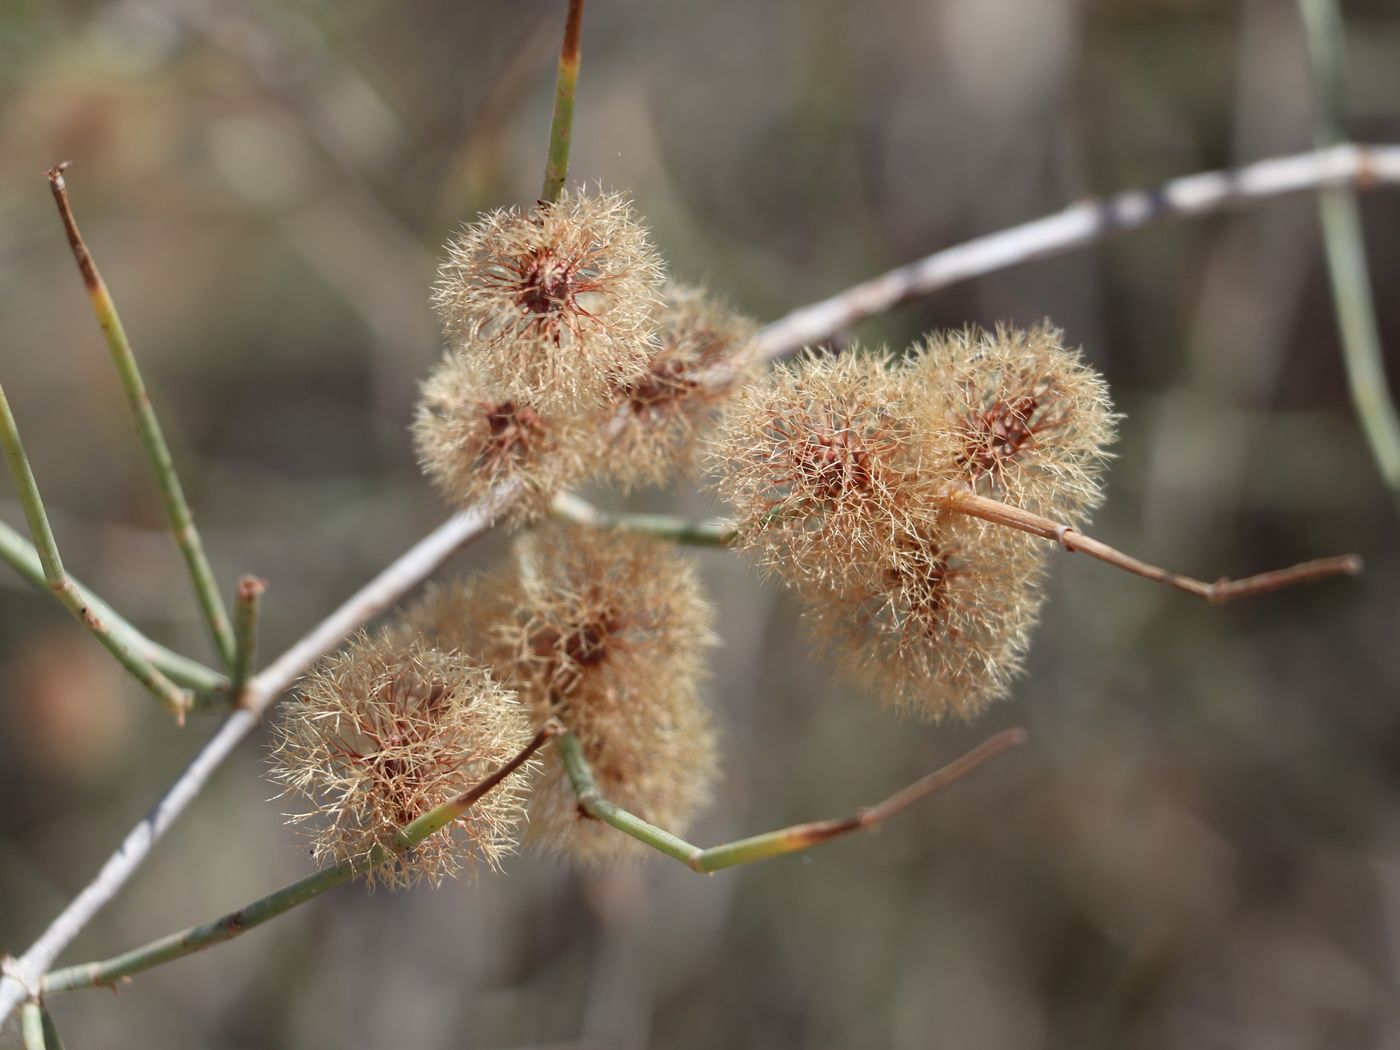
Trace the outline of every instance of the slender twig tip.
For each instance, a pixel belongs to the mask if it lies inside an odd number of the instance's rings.
[[[54,189],[61,192],[65,187],[65,181],[62,174],[70,167],[72,162],[65,160],[55,165],[46,171],[45,174]]]
[[[265,592],[267,585],[267,580],[248,575],[240,578],[237,592],[239,600],[249,601]]]

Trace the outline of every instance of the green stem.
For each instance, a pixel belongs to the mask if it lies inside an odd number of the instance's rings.
[[[1389,392],[1367,264],[1359,208],[1354,190],[1339,188],[1320,192],[1319,212],[1332,291],[1342,343],[1343,360],[1353,405],[1383,478],[1400,508],[1400,418]],[[1298,0],[1317,94],[1314,106],[1314,142],[1321,148],[1342,142],[1345,59],[1343,23],[1335,0]]]
[[[25,1002],[21,1009],[21,1029],[25,1050],[46,1050],[46,1042],[42,1009],[38,1001],[32,999]]]
[[[80,582],[69,575],[69,581],[83,603],[131,646],[176,683],[196,691],[198,707],[228,706],[228,680],[220,673],[163,646],[144,635]],[[32,543],[4,522],[0,522],[0,558],[14,569],[37,590],[53,594],[38,554]]]
[[[570,733],[562,733],[555,743],[580,806],[586,813],[703,874],[807,849],[858,830],[872,828],[960,778],[1005,749],[1025,742],[1024,730],[1012,729],[997,734],[961,757],[874,806],[861,809],[852,817],[801,824],[708,848],[696,846],[615,805],[601,794],[580,742]]]
[[[258,617],[261,597],[266,588],[266,581],[250,576],[245,576],[240,579],[235,598],[235,621],[234,625],[236,642],[235,659],[232,670],[229,694],[234,706],[241,706],[244,692],[255,668]]]
[[[58,1033],[51,1015],[46,1007],[40,1002],[40,1009],[43,1033],[47,1050],[64,1050],[64,1044]]]
[[[108,626],[67,577],[33,472],[24,450],[17,426],[4,390],[0,386],[0,440],[31,531],[47,585],[58,599],[108,650],[123,666],[182,722],[186,711],[192,706],[192,696],[168,678],[119,634]]]
[[[662,514],[636,514],[603,510],[575,495],[561,492],[553,501],[551,511],[558,518],[586,526],[604,528],[619,528],[651,534],[677,543],[707,547],[730,547],[737,536],[736,527],[732,522],[720,520],[689,519]]]
[[[557,75],[554,106],[541,199],[547,202],[557,201],[562,193],[568,172],[576,92],[581,57],[580,42],[583,0],[568,0],[568,10]]]
[[[112,298],[80,234],[69,201],[64,176],[65,162],[46,173],[74,256],[93,309],[105,337],[149,465],[160,492],[173,535],[183,555],[200,606],[225,669],[233,666],[235,646],[233,631],[167,445]]]
[[[228,941],[402,854],[462,816],[477,801],[526,764],[558,729],[552,724],[539,732],[520,752],[469,791],[429,811],[400,830],[389,847],[376,846],[364,856],[340,862],[278,890],[216,920],[182,930],[106,960],[75,965],[51,972],[43,978],[41,989],[45,994],[85,987],[107,986],[162,964]]]

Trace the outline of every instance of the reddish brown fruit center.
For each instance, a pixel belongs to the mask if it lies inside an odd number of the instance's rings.
[[[898,589],[907,600],[906,611],[908,616],[917,622],[925,633],[932,636],[942,630],[953,600],[952,589],[955,580],[966,573],[953,566],[956,548],[941,549],[929,543],[907,548],[906,555],[896,566],[886,571],[885,578],[890,587]]]
[[[508,401],[487,407],[486,418],[489,433],[487,452],[489,458],[518,460],[526,456],[532,447],[538,445],[545,432],[545,426],[539,415],[531,408]]]
[[[793,455],[797,476],[820,500],[834,500],[851,493],[869,493],[874,487],[871,453],[849,427],[833,430],[812,430],[797,444]]]
[[[994,401],[982,410],[971,413],[965,418],[962,428],[967,440],[957,459],[958,466],[967,470],[974,478],[986,474],[997,476],[1022,453],[1037,446],[1041,438],[1064,424],[1068,409],[1054,406],[1054,379],[1045,377],[1028,386],[1028,392]]]
[[[659,414],[669,406],[681,400],[698,385],[686,376],[688,370],[683,363],[674,361],[654,361],[646,375],[626,388],[624,394],[633,415]]]
[[[519,277],[520,289],[516,296],[516,305],[527,311],[538,314],[558,313],[573,304],[576,296],[574,262],[560,259],[548,247],[538,249],[519,260],[514,268]]]

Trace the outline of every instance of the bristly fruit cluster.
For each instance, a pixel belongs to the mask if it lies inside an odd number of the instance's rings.
[[[630,533],[556,525],[518,540],[513,560],[483,578],[439,587],[405,616],[406,626],[442,648],[465,652],[484,663],[519,696],[539,726],[554,718],[579,739],[601,789],[609,799],[651,822],[681,832],[708,798],[718,767],[715,732],[699,690],[706,676],[706,653],[714,645],[713,612],[692,565],[664,542]],[[551,750],[529,799],[529,840],[585,863],[636,855],[639,844],[584,816],[557,756]]]
[[[435,649],[400,629],[360,635],[344,650],[323,660],[304,683],[299,703],[288,705],[274,727],[273,778],[309,805],[290,819],[307,827],[315,859],[321,863],[365,861],[378,849],[392,850],[398,830],[435,807],[464,794],[522,750],[532,732],[515,696],[464,655]],[[519,773],[489,793],[447,829],[368,873],[368,879],[395,888],[473,870],[478,860],[494,868],[515,848],[529,776]]]
[[[447,502],[460,507],[478,505],[503,486],[513,487],[503,514],[526,519],[539,515],[555,492],[598,471],[626,486],[669,481],[689,467],[692,427],[742,375],[752,358],[754,326],[707,299],[699,290],[665,284],[663,263],[627,203],[620,196],[577,190],[524,211],[502,210],[485,215],[450,244],[433,295],[449,346],[447,357],[426,382],[414,428],[420,462]]]
[[[593,475],[626,487],[670,481],[691,466],[700,436],[721,496],[736,509],[738,543],[801,595],[812,631],[858,681],[887,701],[929,717],[970,716],[1003,693],[1019,669],[1041,601],[1044,557],[1033,538],[960,513],[955,494],[979,494],[1077,526],[1100,499],[1099,479],[1115,423],[1102,382],[1048,324],[1029,331],[966,331],[928,338],[899,360],[854,349],[839,355],[811,354],[758,380],[756,328],[692,288],[664,281],[661,259],[621,197],[577,191],[548,204],[487,214],[452,243],[434,291],[450,350],[425,384],[414,428],[421,464],[449,502],[534,519],[566,488]],[[715,733],[700,695],[714,619],[694,571],[667,543],[634,533],[552,525],[517,540],[512,561],[481,579],[438,587],[381,638],[362,640],[321,666],[278,731],[277,779],[312,799],[317,856],[341,860],[364,856],[549,723],[574,736],[602,796],[652,824],[680,832],[707,799],[718,768]],[[561,756],[552,748],[527,796],[518,776],[476,805],[451,836],[431,840],[377,875],[391,885],[439,877],[479,856],[492,863],[511,842],[514,817],[527,810],[530,840],[585,863],[634,854],[640,844],[585,816]]]
[[[970,716],[1004,693],[1019,668],[1040,606],[1044,550],[1028,537],[958,514],[954,493],[975,490],[1032,512],[1057,514],[1066,524],[1080,524],[1100,499],[1099,479],[1115,424],[1104,383],[1048,324],[1028,332],[968,330],[926,339],[898,363],[854,348],[837,357],[812,354],[742,392],[724,413],[707,450],[719,491],[738,513],[740,543],[801,595],[818,636],[839,653],[854,678],[890,702],[930,717]]]

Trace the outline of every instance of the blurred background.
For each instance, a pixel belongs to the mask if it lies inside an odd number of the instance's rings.
[[[1006,725],[1027,726],[1032,743],[872,835],[705,880],[665,860],[579,875],[542,856],[519,856],[504,876],[391,895],[347,886],[233,943],[143,975],[117,995],[75,992],[51,1003],[68,1046],[233,1047],[1400,1047],[1400,557],[1397,516],[1352,418],[1311,197],[1292,197],[1200,221],[1168,224],[955,287],[854,333],[898,347],[931,327],[1053,318],[1107,376],[1126,421],[1095,534],[1137,555],[1209,579],[1354,549],[1367,559],[1366,575],[1216,608],[1071,556],[1059,556],[1027,679],[977,726],[901,722],[840,685],[801,633],[794,603],[723,551],[698,554],[724,625],[711,693],[726,740],[727,780],[692,837],[709,843],[870,803]],[[563,2],[352,0],[7,0],[0,8],[0,368],[72,571],[155,637],[208,660],[208,644],[41,173],[66,158],[77,217],[122,311],[220,577],[266,576],[262,652],[271,657],[446,514],[415,469],[407,428],[417,383],[441,351],[426,292],[445,236],[481,209],[532,200],[540,184]],[[677,275],[706,282],[762,321],[918,255],[1094,195],[1309,147],[1310,91],[1297,11],[1281,0],[886,0],[614,4],[593,0],[586,13],[573,177],[631,191]],[[0,591],[0,950],[19,953],[86,881],[215,725],[174,726],[55,605],[4,568]],[[63,960],[98,958],[233,908],[309,871],[303,842],[282,825],[260,734],[242,748]],[[1348,130],[1359,141],[1400,142],[1400,12],[1392,0],[1349,2]],[[1400,193],[1381,190],[1361,200],[1391,377],[1400,372]],[[686,483],[631,505],[706,514],[708,501]],[[501,556],[497,535],[448,569],[468,572]],[[7,483],[0,516],[23,527]]]

